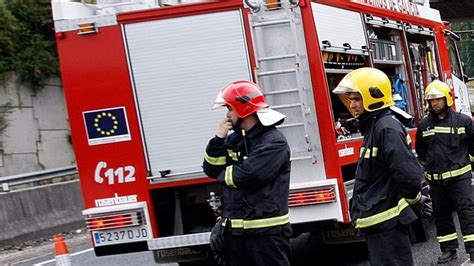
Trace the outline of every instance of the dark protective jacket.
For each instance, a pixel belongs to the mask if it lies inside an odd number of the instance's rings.
[[[436,114],[431,113],[421,121],[417,131],[416,142],[416,151],[419,157],[424,163],[427,178],[431,181],[443,181],[458,177],[471,171],[469,154],[474,154],[474,144],[472,140],[473,126],[471,118],[463,114],[448,108],[445,119],[439,119]]]
[[[231,231],[233,235],[265,235],[282,233],[288,237],[292,234],[289,222],[288,201],[290,174],[290,150],[284,135],[273,126],[265,127],[258,123],[243,137],[241,132],[235,132],[229,135],[225,140],[216,136],[211,139],[207,147],[203,165],[204,172],[210,177],[225,185],[223,204],[223,218],[231,220]]]
[[[389,109],[384,109],[371,113],[365,113],[359,117],[361,129],[364,139],[360,152],[360,156],[357,167],[356,174],[354,192],[351,202],[351,217],[357,228],[365,232],[374,232],[393,228],[398,222],[407,225],[416,219],[416,215],[409,206],[418,202],[420,198],[421,180],[423,173],[422,169],[410,147],[410,139],[404,127]]]

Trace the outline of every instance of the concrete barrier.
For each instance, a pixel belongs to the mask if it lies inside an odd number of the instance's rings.
[[[12,245],[24,241],[37,239],[43,237],[50,238],[56,233],[75,229],[85,227],[81,212],[83,209],[83,202],[80,190],[79,180],[75,180],[5,193],[0,193],[0,235],[0,246]]]

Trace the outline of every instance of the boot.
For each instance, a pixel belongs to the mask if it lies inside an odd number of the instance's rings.
[[[452,260],[457,259],[457,250],[445,250],[445,252],[444,250],[439,258],[438,256],[438,264],[443,264]],[[473,254],[474,256],[474,253]]]
[[[474,252],[470,252],[472,253],[469,253],[470,257],[470,262],[473,263],[474,263]]]

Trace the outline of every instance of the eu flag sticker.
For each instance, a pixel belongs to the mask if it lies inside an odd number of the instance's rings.
[[[83,112],[83,114],[87,135],[89,145],[96,145],[116,142],[127,141],[131,139],[130,133],[128,125],[125,107],[117,107],[114,108],[95,110]]]

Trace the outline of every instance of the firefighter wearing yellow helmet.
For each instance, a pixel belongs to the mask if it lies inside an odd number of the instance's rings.
[[[453,209],[458,213],[465,249],[470,255],[471,262],[474,262],[474,205],[472,197],[471,176],[471,169],[469,154],[474,155],[472,125],[471,118],[450,108],[453,104],[453,98],[450,87],[446,83],[436,80],[428,85],[425,91],[425,98],[429,105],[429,115],[422,119],[417,131],[416,142],[416,151],[424,166],[425,173],[430,185],[430,193],[433,200],[434,215],[437,232],[437,237],[442,253],[438,259],[438,263],[444,263],[457,259],[458,239],[456,230],[453,220],[452,213]]]
[[[391,83],[387,75],[378,69],[370,68],[361,68],[351,72],[344,77],[332,92],[338,94],[347,94],[350,100],[350,106],[359,122],[360,130],[364,137],[356,172],[354,192],[350,205],[351,216],[356,228],[362,230],[365,234],[369,250],[371,265],[414,265],[407,225],[416,220],[418,216],[431,216],[431,206],[428,198],[420,194],[423,171],[409,145],[406,130],[390,108],[394,104],[391,93]]]
[[[333,92],[337,94],[350,93],[359,93],[363,100],[363,107],[366,111],[371,112],[379,110],[388,107],[393,106],[394,104],[391,93],[391,82],[384,72],[374,68],[360,68],[351,72],[344,77]]]
[[[438,80],[435,80],[428,85],[425,91],[425,100],[430,101],[428,100],[436,99],[445,98],[447,107],[451,107],[453,104],[453,99],[450,87],[445,83]]]

